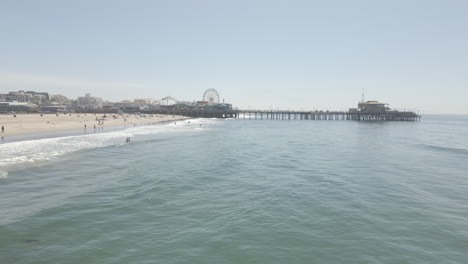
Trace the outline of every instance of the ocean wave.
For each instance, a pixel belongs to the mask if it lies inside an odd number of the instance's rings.
[[[425,148],[434,150],[438,151],[442,151],[449,152],[453,154],[455,154],[468,155],[468,148],[452,147],[447,146],[431,145],[425,145]]]
[[[8,178],[8,172],[4,171],[0,171],[0,179],[3,179]]]
[[[206,128],[206,126],[217,121],[205,119],[193,119],[182,121],[174,121],[174,123],[144,126],[130,127],[122,130],[109,132],[88,134],[76,136],[71,136],[22,141],[7,143],[0,145],[0,169],[6,168],[20,164],[28,164],[43,161],[48,161],[55,157],[82,150],[99,148],[113,146],[124,145],[124,141],[128,137],[132,138],[132,142],[142,140],[154,134],[165,133],[170,132],[171,134],[179,132],[198,131]],[[206,124],[203,126],[197,126],[202,123]]]

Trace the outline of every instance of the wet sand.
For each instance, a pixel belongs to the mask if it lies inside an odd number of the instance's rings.
[[[15,118],[13,115],[0,115],[0,127],[4,126],[4,133],[1,133],[0,136],[4,137],[22,135],[37,134],[55,132],[59,132],[83,130],[92,131],[101,129],[105,127],[115,127],[119,126],[126,127],[145,124],[155,123],[165,121],[178,120],[184,118],[183,116],[161,115],[147,115],[143,116],[137,115],[97,114],[81,114],[74,113],[72,114],[42,114],[17,114]]]

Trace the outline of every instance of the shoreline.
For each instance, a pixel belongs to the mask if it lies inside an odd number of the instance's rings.
[[[0,126],[3,126],[5,131],[0,134],[1,139],[0,144],[22,141],[78,135],[116,131],[132,127],[139,126],[154,125],[168,123],[175,121],[192,119],[186,116],[150,115],[130,115],[120,116],[113,114],[106,114],[107,117],[101,118],[104,114],[58,114],[60,115],[52,114],[43,115],[37,114],[19,114],[15,117],[12,115],[0,115]]]

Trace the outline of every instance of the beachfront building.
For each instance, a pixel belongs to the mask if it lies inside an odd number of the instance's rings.
[[[39,106],[40,111],[43,113],[63,113],[67,112],[67,107],[56,102],[45,102]]]
[[[0,102],[0,113],[9,113],[14,112],[12,113],[25,112],[29,113],[32,112],[36,112],[38,107],[37,105],[29,102],[18,102],[14,101],[16,102]]]
[[[27,102],[32,101],[32,96],[31,94],[27,94],[23,91],[19,91],[17,92],[11,92],[3,94],[0,94],[0,98],[2,101],[9,102]]]
[[[92,97],[91,94],[87,93],[84,97],[78,97],[77,101],[77,105],[82,108],[103,109],[102,108],[103,102],[101,98],[97,97]]]
[[[114,105],[116,104],[108,101],[104,101],[102,107],[103,110],[108,112],[112,112],[120,110],[119,109],[117,106]]]
[[[134,103],[139,105],[143,106],[147,105],[146,106],[150,105],[155,104],[155,100],[148,98],[141,98],[139,99],[134,99]]]
[[[115,106],[119,109],[125,112],[129,112],[136,111],[144,110],[148,108],[147,106],[137,103],[134,101],[127,100],[123,100],[123,101],[115,103]]]
[[[43,103],[44,102],[50,101],[50,97],[48,93],[47,92],[43,92],[27,91],[26,94],[31,94],[33,96],[33,100],[32,103],[39,104]]]
[[[46,102],[50,100],[49,94],[45,92],[25,91],[21,90],[16,92],[15,91],[11,91],[8,93],[0,93],[0,101],[9,102],[20,102],[37,104],[38,105],[42,103]]]

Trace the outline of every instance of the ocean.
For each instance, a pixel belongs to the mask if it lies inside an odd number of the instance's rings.
[[[93,134],[65,133],[48,138],[0,143],[0,263],[100,263],[400,263],[468,263],[468,116],[426,116],[419,122],[364,122],[350,121],[195,119],[160,125],[134,127]],[[127,137],[131,138],[131,143],[124,143]]]

